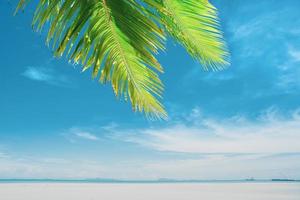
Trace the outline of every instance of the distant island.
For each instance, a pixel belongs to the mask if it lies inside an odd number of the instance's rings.
[[[284,181],[282,182],[291,181],[298,181],[300,180],[290,179],[271,179],[271,181],[278,182],[276,181],[280,182]]]

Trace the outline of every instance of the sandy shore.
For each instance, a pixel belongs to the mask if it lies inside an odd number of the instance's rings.
[[[300,200],[300,183],[228,183],[174,184],[113,184],[67,183],[12,183],[4,184],[4,183],[0,185],[0,199],[7,200],[197,200],[201,199],[206,200]]]

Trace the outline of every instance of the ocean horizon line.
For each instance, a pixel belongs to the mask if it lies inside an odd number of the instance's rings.
[[[272,178],[274,179],[257,179],[253,178],[247,179],[206,179],[208,180],[200,179],[170,179],[166,178],[154,179],[146,179],[142,180],[132,179],[109,179],[101,178],[71,179],[67,179],[45,178],[0,178],[0,183],[230,183],[253,182],[300,182],[300,180],[298,179]]]

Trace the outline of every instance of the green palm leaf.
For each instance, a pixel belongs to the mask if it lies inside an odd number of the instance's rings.
[[[205,68],[217,69],[227,64],[227,52],[220,32],[215,9],[205,0],[77,0],[40,0],[34,13],[33,25],[39,32],[44,26],[48,26],[47,44],[51,45],[54,50],[56,56],[66,55],[70,60],[83,66],[83,71],[92,68],[92,78],[98,78],[101,83],[111,82],[114,91],[117,97],[122,97],[131,101],[133,109],[143,112],[150,118],[166,118],[167,115],[163,106],[159,100],[162,94],[163,86],[156,72],[163,72],[162,68],[155,57],[159,50],[164,49],[165,31],[183,45],[191,55],[202,63]],[[23,8],[29,0],[20,0],[17,10]]]
[[[228,54],[224,40],[221,32],[219,26],[218,18],[216,10],[207,0],[144,0],[144,2],[153,7],[160,16],[160,22],[174,39],[184,46],[191,55],[193,57],[199,61],[206,70],[210,68],[214,70],[221,69],[227,65],[228,65]]]

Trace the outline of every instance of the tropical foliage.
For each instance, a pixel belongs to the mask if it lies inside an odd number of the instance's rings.
[[[163,86],[158,74],[164,70],[155,57],[158,52],[164,49],[166,38],[171,37],[185,47],[191,56],[200,62],[205,69],[219,70],[227,65],[227,59],[228,55],[219,26],[216,9],[206,0],[40,0],[37,5],[32,24],[37,31],[41,31],[45,26],[48,31],[47,42],[54,50],[56,56],[67,56],[70,61],[83,66],[83,71],[91,69],[93,78],[98,78],[101,83],[111,82],[114,91],[117,97],[131,100],[133,109],[143,112],[150,118],[166,118],[167,114],[161,102]],[[20,0],[17,10],[22,9],[31,0]]]

